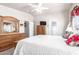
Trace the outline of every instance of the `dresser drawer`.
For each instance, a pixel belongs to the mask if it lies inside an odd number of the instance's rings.
[[[0,51],[2,51],[16,46],[17,43],[15,42],[23,39],[27,36],[23,33],[16,33],[14,34],[2,35],[0,37]]]
[[[8,43],[6,42],[10,43],[13,41],[10,39],[4,39],[6,40],[2,40],[1,39],[0,44]]]
[[[0,46],[0,52],[4,51],[13,47],[12,44],[8,44],[8,43],[5,45]]]

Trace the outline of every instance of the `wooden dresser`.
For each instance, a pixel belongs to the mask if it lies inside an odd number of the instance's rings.
[[[37,29],[37,35],[45,35],[46,33],[45,29],[46,31],[46,29],[44,25],[38,25],[36,31]]]
[[[18,23],[21,21],[15,18],[16,17],[8,16],[0,16],[0,52],[8,49],[16,46],[17,42],[18,41],[22,39],[26,38],[26,34],[24,33],[19,33],[19,30],[20,26],[24,26],[25,25]]]
[[[12,33],[6,34],[8,33],[4,34],[0,34],[0,52],[11,48],[16,46],[17,43],[15,42],[20,40],[25,38],[26,38],[26,37],[25,33]]]

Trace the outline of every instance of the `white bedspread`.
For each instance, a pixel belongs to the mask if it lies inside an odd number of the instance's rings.
[[[67,45],[64,41],[64,38],[60,37],[62,36],[58,36],[44,35],[40,35],[36,36],[33,36],[29,38],[24,39],[18,42],[18,43],[14,52],[14,55],[68,55],[75,54],[73,55],[78,54],[79,54],[79,47],[71,47]]]

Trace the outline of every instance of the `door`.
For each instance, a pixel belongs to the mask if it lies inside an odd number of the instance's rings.
[[[25,24],[25,32],[28,37],[35,35],[34,34],[34,23],[32,22],[26,21]]]
[[[25,21],[24,25],[25,29],[25,32],[28,37],[29,35],[29,21]]]

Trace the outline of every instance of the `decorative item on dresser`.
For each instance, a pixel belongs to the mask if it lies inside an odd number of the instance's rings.
[[[19,33],[19,28],[20,24],[19,26],[19,20],[16,19],[16,18],[9,16],[0,16],[0,52],[11,48],[16,46],[17,42],[15,42],[25,38],[26,36],[26,34],[24,33]]]

